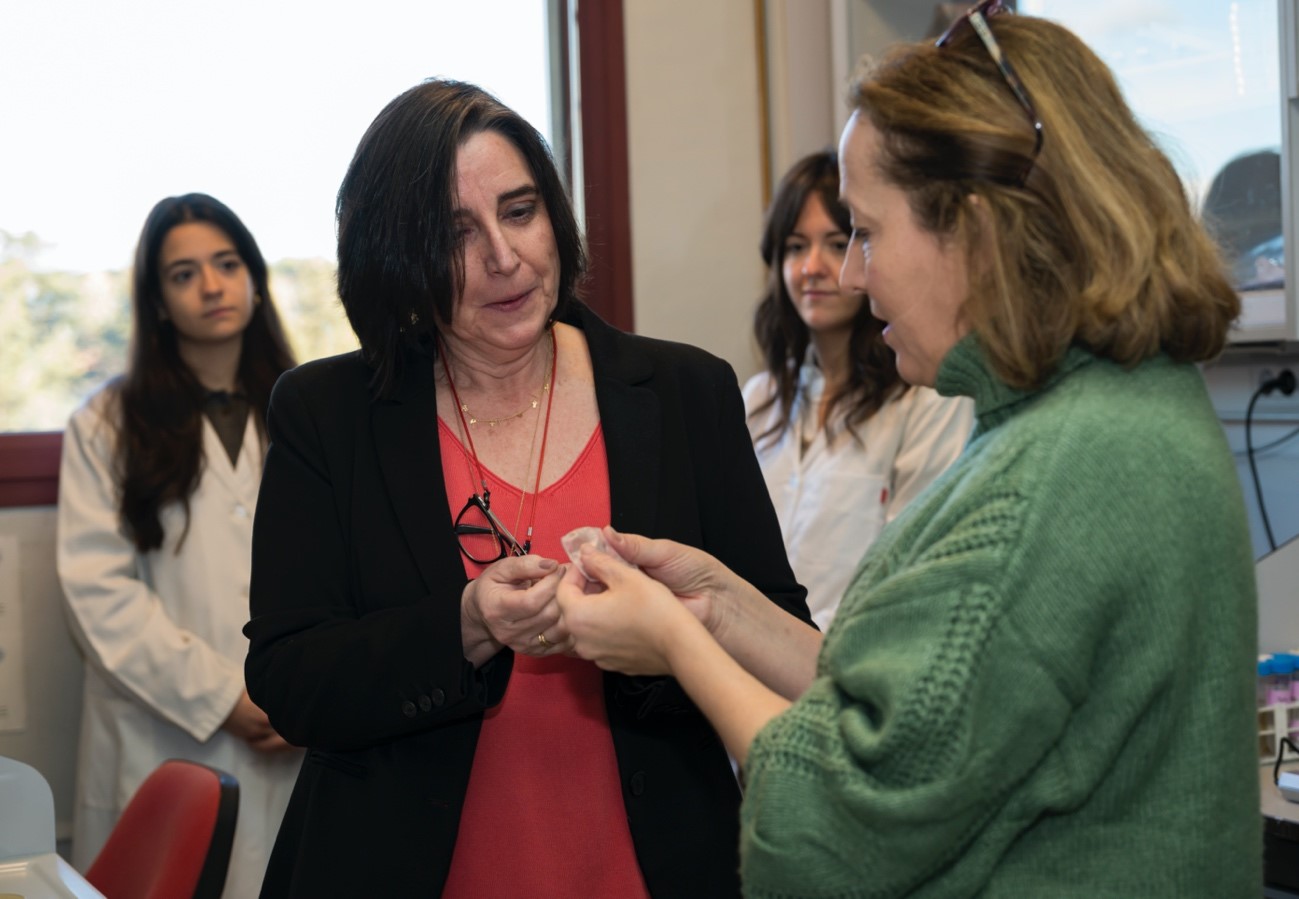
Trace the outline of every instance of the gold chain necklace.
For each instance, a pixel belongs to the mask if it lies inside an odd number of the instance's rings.
[[[467,417],[467,423],[471,426],[479,423],[483,423],[493,428],[502,422],[521,417],[529,411],[537,409],[540,404],[540,398],[538,394],[533,394],[528,405],[516,412],[495,418],[485,418],[481,419],[473,415],[466,403],[460,403],[460,409]],[[550,383],[548,379],[542,385],[540,395],[544,396],[549,393]]]
[[[459,401],[459,409],[466,419],[469,426],[481,423],[487,424],[492,429],[502,422],[519,418],[529,411],[539,408],[541,399],[549,394],[551,383],[550,377],[546,377],[541,387],[539,394],[535,393],[531,397],[528,405],[516,412],[495,418],[479,418],[474,416],[465,402]]]

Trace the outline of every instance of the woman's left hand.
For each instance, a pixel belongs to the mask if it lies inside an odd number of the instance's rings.
[[[492,564],[467,585],[462,596],[462,637],[466,658],[479,665],[505,645],[516,652],[534,656],[545,656],[569,651],[573,648],[567,630],[563,627],[555,597],[555,590],[563,571],[554,560],[533,556],[510,556]]]

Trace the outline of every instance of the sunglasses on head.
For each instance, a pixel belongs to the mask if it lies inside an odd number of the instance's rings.
[[[1043,126],[1026,88],[1010,62],[1005,56],[990,28],[987,20],[995,15],[1013,12],[1000,0],[981,0],[963,14],[937,39],[935,46],[941,48],[947,45],[966,28],[972,29],[998,67],[1001,74],[1022,107],[1034,129],[1035,145],[1027,167],[1020,180],[1021,186],[1025,183],[1040,153],[1043,143]]]

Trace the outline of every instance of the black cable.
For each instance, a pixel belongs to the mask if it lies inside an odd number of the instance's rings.
[[[1287,746],[1294,752],[1299,753],[1299,748],[1287,737],[1281,737],[1278,746],[1278,750],[1273,769],[1273,774],[1274,784],[1279,784],[1279,778],[1280,768],[1282,764],[1285,750]]]
[[[1278,389],[1287,396],[1294,392],[1296,385],[1296,379],[1291,369],[1284,369],[1279,375],[1266,381],[1259,386],[1251,397],[1247,409],[1245,419],[1245,430],[1246,452],[1257,499],[1260,516],[1264,526],[1270,549],[1275,552],[1276,544],[1266,510],[1263,494],[1255,460],[1255,450],[1252,443],[1252,417],[1255,404],[1261,396],[1270,394]]]

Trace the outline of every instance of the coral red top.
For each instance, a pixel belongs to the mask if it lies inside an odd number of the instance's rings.
[[[649,897],[632,845],[613,744],[605,710],[601,672],[593,663],[557,655],[539,659],[517,654],[503,701],[485,714],[469,781],[452,863],[443,896],[452,899],[527,895],[533,897]],[[602,430],[598,427],[569,472],[538,494],[532,553],[567,562],[560,539],[578,526],[607,524],[610,520],[608,471]],[[454,433],[439,419],[439,435],[447,493],[453,519],[476,489],[471,457]],[[533,503],[530,495],[515,526],[522,492],[484,467],[493,513],[523,542]],[[468,577],[476,577],[483,568],[462,555]]]

